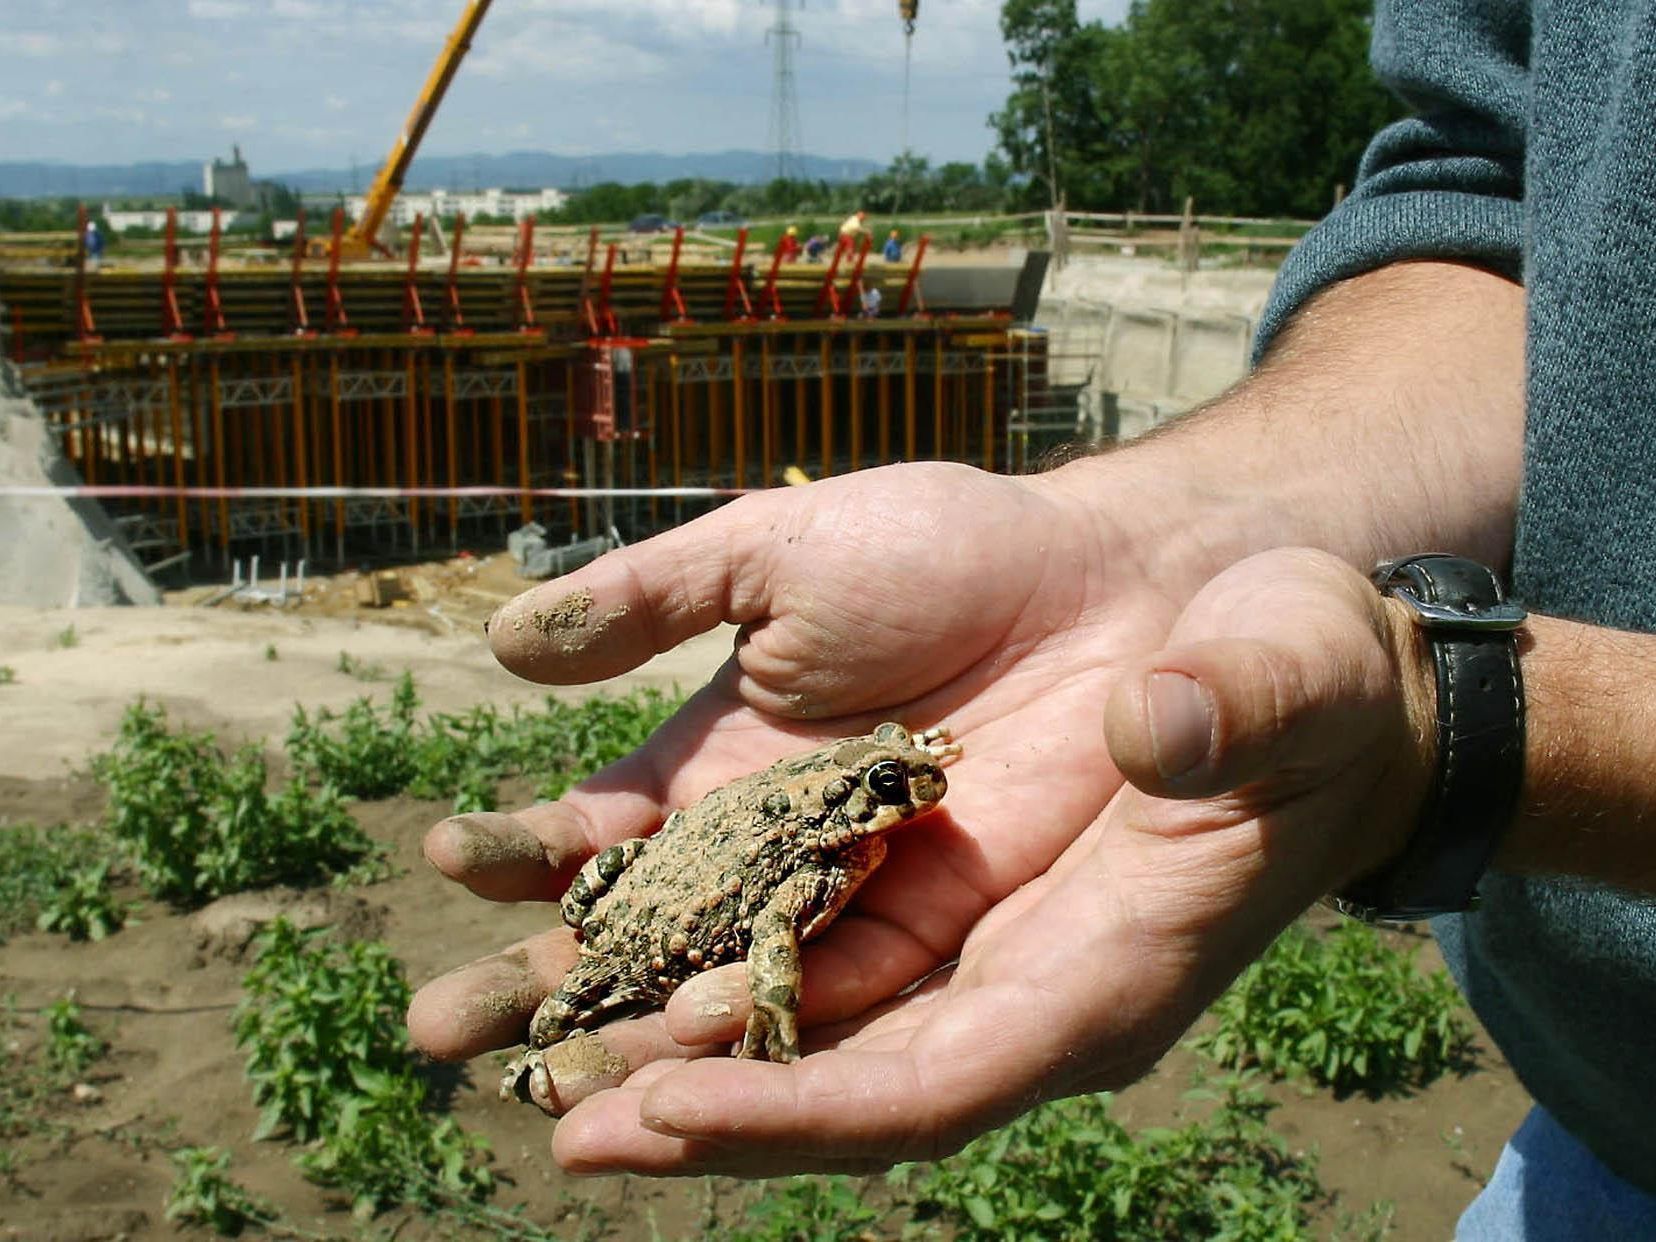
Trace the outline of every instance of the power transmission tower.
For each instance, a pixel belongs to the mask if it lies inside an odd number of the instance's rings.
[[[773,49],[773,80],[768,144],[775,155],[775,178],[793,179],[801,174],[801,142],[794,63],[794,53],[802,38],[792,21],[796,0],[774,0],[777,11],[776,23],[767,31],[767,41]],[[803,0],[796,1],[803,8]]]

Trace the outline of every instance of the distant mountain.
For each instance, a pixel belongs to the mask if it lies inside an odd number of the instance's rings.
[[[576,156],[527,151],[495,155],[417,157],[404,184],[411,189],[557,186],[574,189],[604,181],[631,183],[700,178],[746,183],[767,181],[774,175],[775,156],[746,149],[694,154],[628,153]],[[84,166],[43,162],[0,162],[0,198],[59,196],[87,198],[175,194],[182,188],[201,190],[201,162],[156,162],[125,165]],[[277,181],[308,193],[366,190],[377,168],[365,164],[356,169],[250,170],[256,179]],[[807,178],[834,181],[859,181],[882,166],[873,161],[807,155],[800,162]]]

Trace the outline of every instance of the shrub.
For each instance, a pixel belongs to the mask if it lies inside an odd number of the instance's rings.
[[[1322,1194],[1309,1160],[1290,1158],[1281,1139],[1269,1132],[1265,1120],[1274,1105],[1239,1078],[1217,1093],[1194,1091],[1190,1097],[1215,1101],[1209,1117],[1178,1128],[1146,1129],[1135,1138],[1109,1116],[1109,1095],[1092,1095],[1049,1104],[972,1143],[957,1156],[930,1167],[918,1177],[917,1218],[942,1217],[958,1239],[1039,1240],[1046,1242],[1121,1239],[1148,1242],[1172,1238],[1289,1239],[1304,1237],[1309,1204]]]
[[[113,750],[94,761],[93,770],[108,790],[112,831],[133,853],[140,878],[154,896],[184,906],[196,906],[226,894],[281,883],[307,884],[347,870],[376,854],[376,847],[349,815],[336,791],[326,786],[315,792],[297,779],[275,794],[267,792],[267,768],[260,750],[249,745],[226,758],[209,734],[169,730],[164,711],[139,702],[126,710]]]
[[[248,1053],[247,1072],[261,1116],[255,1139],[286,1130],[295,1140],[315,1142],[296,1162],[312,1180],[347,1191],[358,1215],[369,1215],[386,1206],[410,1204],[446,1208],[479,1202],[493,1192],[494,1178],[487,1164],[487,1143],[449,1119],[436,1119],[428,1112],[426,1084],[414,1074],[403,1018],[411,993],[400,964],[377,942],[336,943],[324,929],[301,931],[279,918],[256,938],[256,962],[243,981],[244,997],[234,1016],[235,1041]]]
[[[1193,1047],[1223,1066],[1257,1066],[1275,1077],[1301,1073],[1337,1091],[1388,1092],[1429,1082],[1465,1060],[1473,1033],[1460,996],[1445,972],[1421,973],[1414,964],[1413,954],[1392,949],[1372,927],[1348,921],[1322,937],[1292,925],[1258,961],[1246,970],[1212,1008],[1218,1025],[1190,1040]]]
[[[361,1075],[407,1068],[408,1046],[403,1017],[412,994],[400,965],[382,944],[371,942],[338,943],[328,938],[327,929],[299,930],[285,919],[277,919],[255,938],[256,960],[243,982],[244,996],[232,1021],[237,1045],[248,1053],[247,1070],[261,1114],[256,1139],[284,1129],[302,1141],[318,1137],[332,1122]]]

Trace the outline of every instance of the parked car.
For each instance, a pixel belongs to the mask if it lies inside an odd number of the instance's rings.
[[[664,215],[656,213],[648,213],[637,217],[629,224],[628,231],[637,234],[647,234],[671,231],[679,227],[677,223]]]
[[[746,222],[738,213],[727,211],[714,211],[702,214],[697,220],[697,227],[702,229],[739,227]]]

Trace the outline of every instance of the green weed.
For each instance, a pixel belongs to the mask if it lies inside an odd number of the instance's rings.
[[[69,872],[42,902],[36,921],[37,929],[68,935],[71,939],[99,941],[123,927],[129,919],[129,905],[116,899],[110,889],[109,879],[110,865],[106,862]]]
[[[56,1001],[41,1012],[47,1023],[45,1058],[48,1067],[58,1075],[71,1079],[81,1074],[107,1051],[107,1044],[84,1025],[80,1009],[71,996]]]
[[[352,656],[348,652],[341,650],[336,665],[337,671],[365,682],[385,681],[387,674],[383,666],[371,663],[365,663]]]
[[[244,980],[244,997],[233,1019],[236,1043],[248,1053],[247,1070],[261,1114],[256,1139],[284,1131],[294,1139],[314,1143],[296,1159],[307,1177],[350,1194],[355,1212],[366,1217],[388,1206],[411,1205],[467,1212],[494,1191],[486,1141],[428,1112],[426,1084],[414,1073],[403,1018],[411,993],[400,965],[379,942],[333,942],[324,930],[300,931],[280,918],[257,937],[255,964]]]
[[[268,662],[277,662],[280,658],[277,646],[273,643],[267,643],[263,653],[264,659]]]
[[[0,665],[0,685],[7,685],[15,683],[17,679],[15,670],[12,666]]]
[[[1382,1094],[1425,1084],[1466,1061],[1473,1033],[1462,1000],[1445,971],[1424,974],[1414,965],[1413,954],[1391,949],[1372,927],[1347,921],[1321,937],[1297,925],[1290,927],[1261,959],[1246,970],[1212,1008],[1218,1025],[1190,1040],[1192,1046],[1222,1066],[1255,1066],[1277,1077],[1303,1073],[1337,1091]]]
[[[187,1147],[171,1152],[171,1158],[178,1170],[165,1210],[165,1219],[209,1228],[222,1236],[237,1236],[250,1225],[262,1225],[277,1219],[278,1213],[272,1205],[256,1197],[229,1176],[230,1153],[214,1147]]]
[[[48,912],[54,912],[52,921],[63,925],[47,929],[71,932],[77,920],[86,922],[83,930],[89,937],[100,916],[106,934],[124,922],[126,908],[114,902],[107,892],[108,864],[88,861],[110,855],[115,843],[92,832],[62,827],[47,830],[28,824],[0,825],[0,943],[8,936],[38,925]],[[104,877],[95,888],[86,877],[91,872]]]
[[[70,649],[79,645],[80,639],[75,625],[71,624],[54,635],[53,646],[62,649]]]
[[[383,944],[372,942],[339,943],[328,938],[326,928],[302,932],[284,919],[276,919],[255,940],[256,960],[243,982],[244,997],[232,1021],[237,1045],[248,1053],[247,1070],[261,1114],[255,1139],[284,1130],[300,1141],[315,1139],[334,1122],[344,1099],[352,1094],[360,1077],[407,1069],[409,1048],[402,1018],[412,994],[401,968]]]
[[[346,811],[340,795],[327,785],[317,791],[296,779],[274,794],[267,792],[267,768],[260,749],[250,745],[226,757],[209,734],[170,730],[163,710],[138,703],[126,710],[112,751],[94,760],[93,770],[109,792],[111,829],[134,855],[140,878],[154,896],[182,906],[196,906],[226,894],[281,883],[305,884],[344,872],[376,856],[377,848]]]
[[[1212,1100],[1209,1116],[1178,1128],[1146,1129],[1134,1137],[1109,1117],[1109,1095],[1086,1096],[1050,1104],[973,1143],[957,1156],[909,1175],[916,1182],[915,1219],[944,1223],[956,1238],[1058,1242],[1117,1239],[1149,1242],[1172,1238],[1293,1239],[1307,1236],[1308,1205],[1322,1195],[1311,1161],[1288,1153],[1281,1139],[1269,1132],[1265,1121],[1273,1105],[1242,1079],[1232,1079],[1216,1092],[1195,1091],[1190,1098]]]
[[[337,715],[325,709],[311,713],[297,706],[285,743],[295,771],[311,781],[332,786],[351,796],[374,800],[400,793],[423,799],[453,798],[456,812],[495,809],[499,780],[526,773],[541,776],[538,798],[557,798],[576,782],[636,749],[682,702],[681,698],[646,689],[618,698],[593,697],[573,706],[549,697],[543,710],[503,712],[491,704],[479,704],[462,713],[433,713],[418,719],[419,698],[411,675],[404,673],[384,706],[362,697]]]
[[[812,1242],[855,1242],[878,1235],[886,1213],[864,1202],[858,1183],[845,1176],[804,1176],[764,1183],[758,1198],[748,1206],[741,1220],[734,1222],[716,1222],[717,1227],[706,1232],[733,1242],[793,1242],[798,1239],[808,1239]]]

